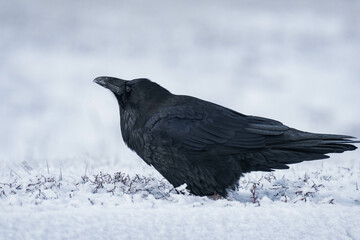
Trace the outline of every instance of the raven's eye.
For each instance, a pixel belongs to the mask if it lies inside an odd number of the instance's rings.
[[[125,91],[128,93],[130,93],[132,89],[130,89],[132,88],[128,85],[125,86]]]

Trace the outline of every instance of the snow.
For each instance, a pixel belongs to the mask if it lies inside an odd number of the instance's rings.
[[[125,78],[148,77],[177,94],[193,95],[228,107],[247,114],[273,118],[293,127],[307,131],[346,134],[360,137],[360,113],[358,105],[360,101],[360,30],[359,2],[334,0],[326,1],[195,1],[106,1],[10,1],[0,0],[0,101],[0,239],[278,239],[360,239],[360,150],[333,156],[329,159],[298,164],[288,169],[271,173],[253,172],[240,179],[239,189],[230,193],[227,199],[214,200],[206,197],[194,197],[182,188],[176,190],[152,168],[148,166],[125,146],[120,135],[118,111],[116,101],[110,93],[92,82],[96,76],[107,75]]]
[[[167,206],[160,208],[121,208],[91,207],[83,207],[75,209],[67,209],[61,210],[38,207],[35,214],[33,209],[27,209],[6,215],[6,219],[0,217],[7,227],[18,231],[2,233],[2,239],[85,239],[91,236],[92,239],[246,239],[272,239],[357,239],[359,235],[359,219],[354,218],[355,214],[359,214],[360,210],[342,206],[331,207],[325,206],[316,206],[307,204],[299,206],[295,205],[289,206],[277,204],[269,204],[260,208],[252,207],[223,207],[220,212],[218,206],[194,207],[188,207],[176,208]],[[338,223],[346,224],[346,227]]]

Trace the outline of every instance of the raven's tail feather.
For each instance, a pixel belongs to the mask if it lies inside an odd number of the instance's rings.
[[[300,162],[330,158],[325,154],[334,153],[340,153],[357,149],[358,148],[352,144],[360,143],[360,141],[352,140],[355,137],[343,135],[323,134],[318,134],[299,131],[295,129],[289,129],[287,132],[280,136],[276,136],[268,140],[266,150],[257,153],[253,153],[248,156],[249,160],[248,169],[244,169],[246,172],[251,171],[270,171],[274,169],[285,169],[290,168],[286,165]]]

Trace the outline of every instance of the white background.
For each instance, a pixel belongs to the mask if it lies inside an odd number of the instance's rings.
[[[92,82],[96,76],[107,75],[127,79],[146,77],[157,82],[174,93],[194,96],[220,104],[245,114],[262,116],[279,120],[285,124],[305,131],[345,134],[360,137],[360,1],[178,1],[0,1],[0,182],[10,181],[12,171],[24,179],[47,173],[58,176],[61,170],[65,181],[105,171],[111,174],[118,171],[158,175],[125,146],[120,135],[118,105],[111,93]],[[69,238],[96,239],[124,239],[195,238],[246,237],[250,239],[269,238],[359,239],[359,192],[354,185],[360,178],[359,151],[333,156],[328,160],[298,164],[279,174],[294,180],[308,172],[320,170],[344,181],[331,189],[336,196],[350,195],[355,200],[346,202],[343,197],[334,205],[322,205],[317,203],[285,204],[279,201],[264,203],[259,208],[234,202],[229,209],[208,199],[202,208],[193,208],[194,200],[167,204],[157,203],[155,210],[147,207],[146,199],[137,204],[125,201],[124,205],[97,206],[62,204],[48,200],[38,206],[32,201],[18,195],[0,198],[0,239],[20,239],[18,232],[27,231],[26,239],[65,239]],[[349,168],[350,182],[338,168]],[[30,175],[24,169],[24,161],[32,169]],[[255,173],[247,177],[261,177],[262,173]]]

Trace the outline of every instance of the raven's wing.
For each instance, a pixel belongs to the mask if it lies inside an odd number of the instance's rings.
[[[205,102],[207,103],[199,106],[190,105],[171,107],[162,110],[156,114],[147,122],[146,126],[155,139],[160,139],[164,146],[169,145],[173,149],[186,155],[193,161],[215,160],[220,161],[228,159],[229,155],[233,159],[238,159],[242,167],[244,172],[257,170],[268,171],[276,168],[280,169],[289,168],[285,165],[302,161],[327,158],[326,153],[333,152],[341,152],[356,149],[356,147],[347,143],[354,143],[349,136],[307,133],[290,128],[277,121],[265,118],[244,115],[220,106]]]
[[[223,107],[211,104],[200,107],[195,106],[183,106],[167,108],[156,114],[147,122],[147,126],[152,133],[163,139],[168,139],[173,143],[180,144],[183,150],[194,152],[203,152],[216,150],[217,154],[222,155],[241,153],[245,153],[251,151],[260,150],[266,146],[266,140],[267,136],[274,136],[281,135],[290,128],[277,121],[265,118],[244,115]]]

